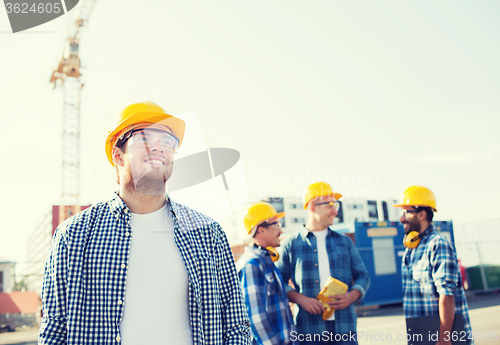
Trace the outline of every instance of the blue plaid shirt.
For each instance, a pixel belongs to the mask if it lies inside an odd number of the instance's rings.
[[[68,219],[58,227],[51,245],[45,268],[42,291],[43,313],[39,335],[39,344],[121,344],[119,325],[122,319],[126,294],[125,288],[129,250],[133,235],[130,225],[131,212],[119,196],[115,195],[110,201],[98,204]],[[251,344],[249,321],[242,296],[233,258],[225,235],[219,224],[208,217],[167,199],[174,224],[174,239],[183,259],[189,278],[189,315],[194,344]],[[175,276],[171,282],[175,285]],[[168,342],[168,334],[164,336]]]
[[[303,226],[299,231],[290,235],[283,240],[279,249],[281,258],[276,263],[285,282],[291,280],[297,292],[314,299],[323,288],[320,284],[316,236]],[[357,289],[361,294],[362,300],[370,284],[369,274],[356,248],[350,239],[346,236],[329,229],[326,239],[326,244],[329,261],[331,276],[347,284],[350,290]],[[311,314],[299,307],[295,311],[294,316],[299,334],[320,334],[327,329],[321,314]],[[357,320],[353,304],[344,309],[335,311],[335,331],[339,334],[346,334],[356,331]],[[288,286],[287,291],[292,290]]]
[[[417,248],[413,249],[406,249],[402,262],[403,303],[406,318],[439,315],[439,295],[455,295],[455,313],[463,315],[466,331],[471,335],[472,333],[469,319],[467,303],[462,285],[462,280],[454,248],[435,231],[431,231],[428,235],[422,238]]]
[[[252,247],[245,247],[245,252],[237,263],[237,269],[244,297],[251,322],[251,327],[255,344],[263,344],[274,345],[291,344],[290,337],[290,332],[295,329],[287,296],[284,287],[282,277],[273,262],[268,251],[251,246]]]

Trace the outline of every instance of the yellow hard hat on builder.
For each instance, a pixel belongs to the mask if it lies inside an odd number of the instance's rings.
[[[264,202],[257,202],[251,206],[248,210],[246,215],[244,219],[244,225],[249,235],[254,235],[257,227],[262,223],[276,216],[279,219],[284,217],[286,213],[282,212],[278,213],[275,209],[270,203]]]
[[[155,124],[161,127],[167,127],[172,130],[174,135],[179,139],[179,147],[181,144],[184,136],[185,128],[185,122],[178,118],[168,114],[157,104],[153,102],[145,101],[147,102],[135,103],[130,105],[125,108],[116,119],[113,127],[108,133],[105,145],[105,152],[110,163],[114,166],[112,155],[112,151],[114,146],[121,136],[133,129],[139,124],[146,123]]]
[[[308,186],[305,192],[303,197],[304,209],[307,209],[308,203],[313,199],[320,197],[329,195],[333,195],[337,200],[341,198],[342,194],[338,193],[334,193],[331,187],[328,183],[322,182],[318,182],[312,184]]]
[[[393,207],[412,206],[428,207],[432,208],[434,212],[437,212],[436,205],[436,198],[433,192],[429,189],[425,187],[415,185],[407,188],[404,192],[400,200],[400,203],[393,205]]]

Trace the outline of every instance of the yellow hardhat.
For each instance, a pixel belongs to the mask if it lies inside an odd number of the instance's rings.
[[[278,213],[275,209],[270,203],[264,202],[257,202],[251,206],[248,210],[246,215],[244,219],[244,224],[248,234],[253,234],[254,230],[260,224],[276,216],[279,219],[284,217],[286,213],[282,212]]]
[[[304,205],[304,209],[307,209],[308,202],[315,198],[329,195],[333,195],[337,200],[341,198],[342,194],[338,193],[334,193],[331,187],[328,183],[322,182],[318,182],[312,184],[308,186],[304,194],[303,199]]]
[[[416,185],[407,188],[404,192],[402,196],[399,204],[392,205],[394,207],[411,206],[421,206],[428,207],[432,208],[437,213],[436,204],[436,198],[433,192],[429,189],[425,187]]]
[[[112,150],[116,142],[118,137],[128,131],[129,128],[140,123],[154,123],[170,127],[179,141],[179,148],[184,137],[185,127],[185,122],[182,120],[166,113],[160,106],[153,102],[145,101],[147,102],[135,103],[130,105],[125,108],[115,120],[113,128],[108,133],[105,145],[105,152],[110,163],[114,166],[112,158]]]

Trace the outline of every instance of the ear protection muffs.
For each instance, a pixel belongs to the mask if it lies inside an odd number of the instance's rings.
[[[274,262],[278,261],[280,256],[276,249],[270,246],[266,248],[266,249],[270,254],[272,261]]]
[[[432,228],[427,230],[420,234],[416,231],[412,231],[404,236],[403,243],[406,248],[408,248],[412,249],[417,248],[419,244],[421,239],[431,232]]]
[[[280,255],[279,254],[275,248],[270,246],[265,248],[264,248],[261,246],[254,244],[253,246],[263,250],[267,250],[271,256],[272,262],[277,262],[275,261],[279,260]]]
[[[411,232],[405,235],[403,241],[404,246],[407,248],[414,249],[414,248],[418,247],[421,238],[418,232],[416,231],[411,231]]]

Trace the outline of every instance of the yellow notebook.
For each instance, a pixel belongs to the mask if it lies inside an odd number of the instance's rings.
[[[333,313],[334,313],[335,309],[329,307],[327,302],[331,300],[327,296],[334,295],[341,295],[347,293],[348,286],[343,282],[332,277],[329,277],[322,291],[318,294],[317,299],[322,302],[325,308],[322,317],[325,320],[329,319]]]

